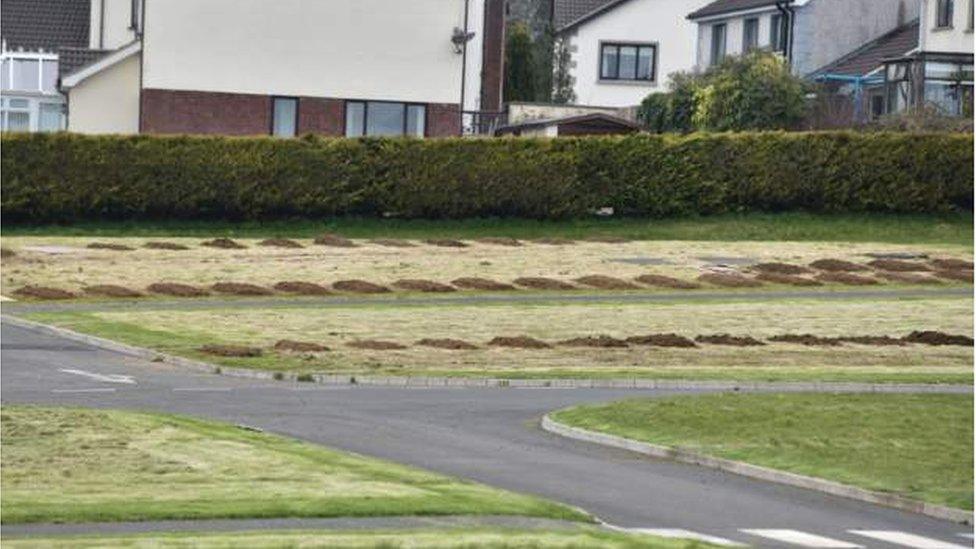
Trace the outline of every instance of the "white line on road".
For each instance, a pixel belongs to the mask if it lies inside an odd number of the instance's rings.
[[[970,539],[974,539],[974,534],[972,533],[958,533],[957,536]]]
[[[816,535],[800,531],[787,529],[740,529],[743,533],[775,540],[781,542],[804,547],[819,548],[854,549],[863,547],[863,546],[836,539]]]
[[[960,545],[904,532],[896,531],[858,530],[849,530],[854,534],[872,538],[894,544],[919,549],[968,549],[967,546]]]
[[[719,537],[695,532],[683,529],[659,528],[627,528],[626,531],[651,535],[667,538],[673,538],[695,540],[722,546],[739,547],[744,547],[745,545],[734,541]]]
[[[112,383],[131,384],[135,384],[136,382],[131,376],[115,374],[102,374],[74,369],[65,369],[63,368],[58,371],[66,373],[87,377],[94,380]]]
[[[114,392],[117,390],[113,388],[91,388],[87,389],[54,389],[50,392],[55,393],[103,393]]]

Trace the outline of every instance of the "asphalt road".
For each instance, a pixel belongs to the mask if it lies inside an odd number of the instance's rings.
[[[3,404],[34,403],[177,412],[243,424],[359,453],[384,458],[517,491],[531,493],[581,507],[615,526],[643,529],[678,529],[738,542],[769,547],[972,547],[972,528],[909,513],[666,461],[653,460],[625,452],[572,441],[539,430],[538,421],[545,412],[579,403],[605,401],[623,397],[662,395],[665,391],[592,389],[412,389],[381,387],[338,387],[296,383],[266,382],[194,373],[97,349],[63,339],[3,324],[0,381],[0,400]],[[881,531],[899,543],[888,543],[852,530]]]

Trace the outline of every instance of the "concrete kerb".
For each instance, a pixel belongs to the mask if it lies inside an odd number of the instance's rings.
[[[923,502],[881,492],[873,491],[812,477],[766,468],[742,462],[714,457],[682,449],[647,443],[570,426],[553,420],[548,414],[541,419],[541,428],[548,432],[572,439],[630,451],[651,457],[671,460],[724,471],[759,480],[793,486],[841,497],[875,504],[964,524],[973,524],[973,512]]]
[[[429,388],[564,388],[647,389],[732,391],[830,392],[925,393],[960,394],[973,394],[973,386],[962,385],[872,383],[700,381],[647,379],[552,379],[378,376],[349,374],[298,374],[291,372],[278,372],[217,365],[160,352],[8,315],[0,315],[0,320],[7,324],[79,342],[98,348],[154,362],[172,365],[195,371],[249,379],[297,382],[301,381],[332,385],[351,385]]]

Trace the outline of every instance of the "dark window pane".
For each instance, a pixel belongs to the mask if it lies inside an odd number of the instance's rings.
[[[654,47],[640,47],[638,55],[637,79],[654,80]]]
[[[607,78],[612,79],[617,78],[617,68],[618,50],[616,45],[605,45],[602,47],[601,68],[601,78]]]
[[[717,64],[721,62],[725,56],[726,28],[725,24],[716,24],[712,26],[711,57],[711,64]]]
[[[365,104],[361,102],[346,102],[346,126],[345,133],[346,137],[359,137],[363,136],[363,132],[365,112]]]
[[[620,46],[619,79],[627,79],[631,80],[636,78],[637,52],[637,46]]]
[[[771,16],[770,25],[770,45],[774,51],[781,51],[784,49],[782,41],[784,35],[782,27],[783,25],[783,17],[779,14],[775,14]]]
[[[425,135],[425,106],[421,105],[409,105],[407,108],[407,121],[406,134],[411,136],[422,137]]]
[[[744,21],[743,52],[748,52],[758,47],[758,32],[759,20],[755,18],[751,18]]]
[[[392,103],[370,102],[368,109],[367,116],[366,135],[371,136],[393,136],[402,135],[404,130],[404,104],[400,103]]]

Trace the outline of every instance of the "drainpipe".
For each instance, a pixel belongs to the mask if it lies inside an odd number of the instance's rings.
[[[460,135],[463,136],[464,128],[464,117],[465,99],[466,77],[467,39],[463,42],[462,57],[461,86],[459,113],[459,121]],[[469,0],[464,0],[464,25],[463,32],[467,37],[469,22]]]
[[[793,49],[795,25],[795,9],[792,4],[794,0],[776,0],[775,5],[777,9],[783,16],[786,23],[786,31],[785,42],[783,48],[783,53],[789,64],[792,68],[793,54]]]

